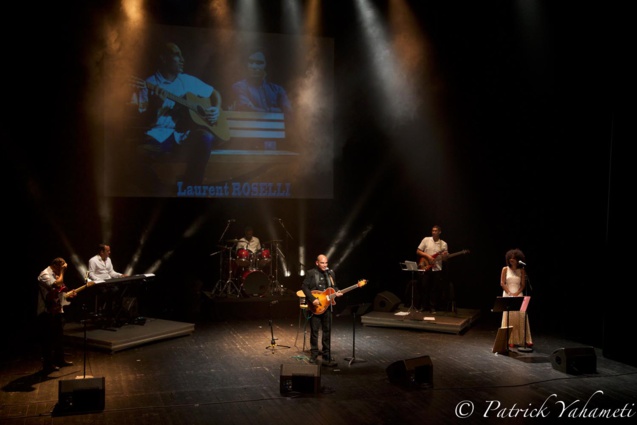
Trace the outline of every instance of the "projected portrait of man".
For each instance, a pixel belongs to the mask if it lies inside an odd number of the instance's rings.
[[[246,78],[233,84],[232,89],[234,98],[233,109],[239,111],[276,112],[282,112],[287,115],[292,112],[292,107],[286,91],[283,87],[268,80],[267,75],[267,64],[266,55],[263,48],[258,47],[250,50],[246,60]]]

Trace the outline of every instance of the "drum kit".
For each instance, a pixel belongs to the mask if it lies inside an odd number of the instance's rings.
[[[213,295],[231,295],[247,297],[262,297],[274,290],[272,286],[275,281],[272,277],[272,270],[273,260],[270,249],[266,248],[253,252],[246,248],[237,248],[238,239],[229,239],[226,246],[220,245],[221,250],[216,253],[223,253],[220,263],[220,276],[227,275],[227,280],[220,279],[213,291]],[[274,252],[278,251],[277,245],[281,240],[272,240],[264,243],[264,245],[274,244]]]

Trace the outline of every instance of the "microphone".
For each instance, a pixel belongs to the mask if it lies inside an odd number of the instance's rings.
[[[518,264],[524,267],[528,266],[527,265],[525,262],[521,261],[518,260]]]
[[[235,220],[237,219],[230,219],[229,218],[228,223],[233,222],[237,221]]]

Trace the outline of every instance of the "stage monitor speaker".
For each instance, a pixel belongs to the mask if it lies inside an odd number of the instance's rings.
[[[433,365],[429,356],[421,356],[421,357],[397,361],[388,366],[386,370],[390,382],[417,388],[433,388]]]
[[[569,348],[561,348],[556,350],[551,354],[550,358],[553,368],[562,372],[570,374],[583,374],[596,373],[596,355],[593,347],[573,347]]]
[[[58,403],[55,407],[54,414],[61,415],[96,412],[103,411],[105,407],[105,377],[99,378],[88,378],[68,380],[60,380],[58,388]]]
[[[314,365],[282,364],[280,374],[280,393],[283,395],[287,395],[293,393],[298,393],[315,394],[319,393],[321,384],[321,378],[320,365]]]
[[[400,304],[401,300],[394,294],[388,291],[384,291],[376,295],[374,302],[374,311],[387,312],[393,312]]]

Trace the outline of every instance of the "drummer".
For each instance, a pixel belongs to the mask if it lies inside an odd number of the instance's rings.
[[[244,229],[244,236],[237,241],[236,248],[237,252],[241,249],[247,249],[250,253],[252,257],[262,249],[260,239],[254,236],[252,227],[249,226]]]

